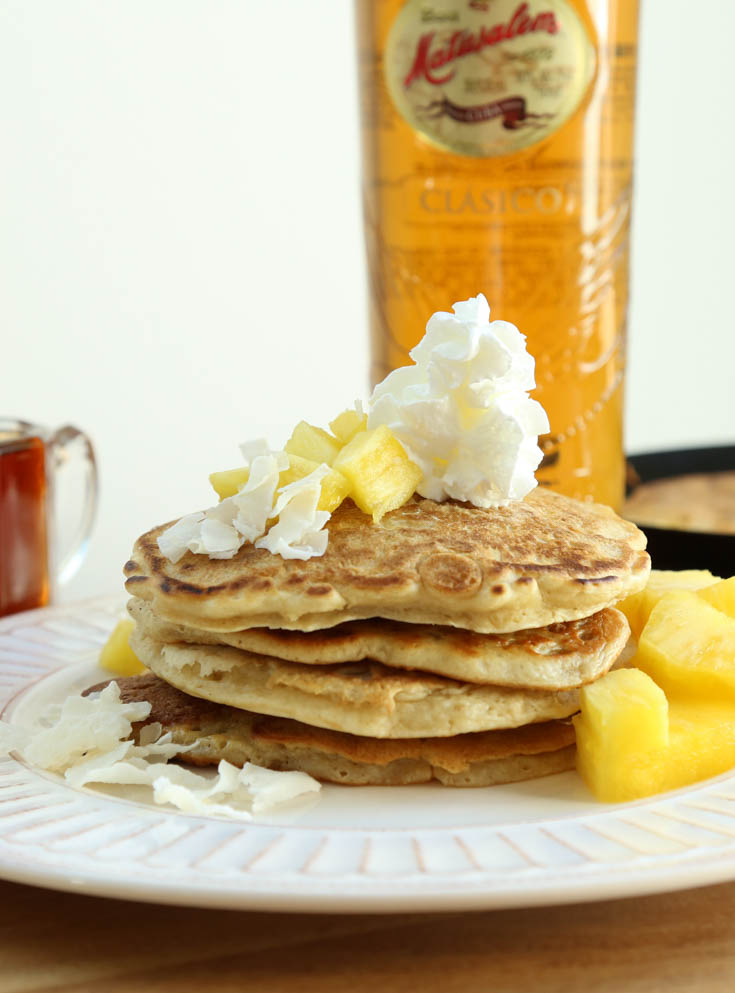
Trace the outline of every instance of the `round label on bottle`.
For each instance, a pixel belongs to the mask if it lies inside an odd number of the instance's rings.
[[[509,154],[538,142],[559,128],[580,105],[595,71],[595,49],[576,11],[564,0],[440,0],[407,0],[390,29],[385,54],[385,71],[388,88],[400,115],[420,134],[442,148],[461,155],[485,157]]]

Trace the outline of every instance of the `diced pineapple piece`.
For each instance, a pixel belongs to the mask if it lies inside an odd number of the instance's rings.
[[[332,513],[347,497],[351,495],[352,485],[344,474],[333,467],[330,472],[323,478],[321,486],[321,496],[318,505],[318,510],[326,511]]]
[[[626,798],[630,780],[631,755],[638,753],[654,753],[666,748],[669,742],[668,704],[665,694],[647,675],[635,669],[619,669],[611,672],[581,690],[581,712],[574,720],[577,743],[577,767],[583,779],[599,799],[616,800]]]
[[[285,450],[288,454],[311,460],[318,464],[325,463],[331,466],[340,451],[341,445],[338,440],[322,429],[301,421],[296,427],[285,446]]]
[[[731,618],[735,619],[735,577],[715,583],[699,591],[698,595],[707,602]]]
[[[239,467],[239,468],[211,473],[209,477],[209,481],[221,500],[234,496],[247,481],[249,477],[249,469],[246,467]]]
[[[321,484],[321,495],[316,509],[332,513],[350,493],[350,483],[343,474],[332,468],[323,478]],[[279,477],[279,489],[288,484],[303,478],[318,468],[319,463],[290,454],[289,459],[289,468],[281,473]]]
[[[665,694],[648,675],[637,669],[627,668],[610,671],[603,677],[583,687],[581,693],[581,712],[588,732],[603,737],[612,748],[626,747],[631,751],[646,750],[662,747],[668,743],[668,706]]]
[[[654,607],[640,637],[637,652],[631,663],[646,672],[668,693],[682,691],[695,697],[717,700],[725,695],[735,703],[735,620],[708,603],[698,594],[686,591],[676,591],[664,595]]]
[[[279,474],[279,489],[294,482],[305,477],[318,468],[319,463],[311,460],[294,455],[289,455],[289,466]]]
[[[654,606],[665,593],[678,589],[697,590],[718,582],[718,578],[705,570],[690,570],[674,571],[652,570],[646,587],[641,591],[626,598],[616,605],[627,617],[633,637],[638,639]]]
[[[135,626],[134,621],[128,617],[119,621],[113,630],[102,650],[99,659],[99,666],[116,675],[127,676],[136,675],[146,671],[146,667],[137,658],[129,644],[129,637]]]
[[[682,787],[722,773],[735,766],[735,707],[719,702],[685,700],[674,696],[669,703],[669,731],[668,744],[646,748],[627,748],[621,738],[613,746],[589,725],[583,702],[581,716],[574,718],[577,741],[577,767],[584,780],[598,799],[608,802],[623,802]],[[614,672],[602,677],[601,683],[618,673]],[[624,704],[615,700],[613,709]]]
[[[364,513],[371,514],[376,524],[388,512],[405,504],[415,491],[422,477],[422,470],[411,461],[399,441],[385,424],[375,429],[358,433],[341,451],[335,460],[334,467],[345,475],[351,485],[350,496]]]
[[[356,409],[347,409],[330,422],[329,427],[334,435],[342,445],[347,444],[357,433],[367,429],[367,414],[360,414]]]

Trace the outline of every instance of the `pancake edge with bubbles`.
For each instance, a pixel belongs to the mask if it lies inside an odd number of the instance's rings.
[[[268,715],[291,718],[314,726],[375,738],[447,737],[459,734],[507,728],[568,717],[579,709],[579,690],[550,692],[464,683],[431,674],[392,669],[375,662],[361,662],[330,666],[309,666],[245,652],[226,646],[205,646],[159,643],[135,628],[129,642],[139,659],[166,682],[193,696]]]
[[[585,617],[644,587],[650,568],[643,532],[605,506],[584,503],[538,488],[523,500],[487,510],[454,501],[437,502],[415,497],[376,524],[346,499],[328,521],[329,541],[325,554],[305,561],[282,558],[246,543],[232,559],[218,560],[188,552],[175,564],[161,555],[156,541],[168,525],[155,528],[139,538],[125,569],[127,591],[152,603],[157,617],[211,631],[235,631],[253,627],[312,630],[330,627],[345,621],[377,616],[401,621],[455,626],[485,633],[502,633]]]
[[[308,633],[256,627],[239,632],[210,632],[157,619],[151,604],[134,597],[127,609],[144,634],[163,643],[227,645],[244,651],[308,665],[327,665],[370,659],[391,667],[429,672],[463,681],[534,689],[559,690],[576,688],[602,676],[620,655],[630,634],[625,615],[611,607],[587,617],[542,628],[504,634],[483,634],[445,626],[409,624],[377,618],[366,619]]]
[[[260,715],[188,696],[153,675],[116,678],[124,703],[146,700],[153,706],[148,719],[133,728],[137,733],[144,724],[161,723],[163,733],[170,732],[175,744],[196,747],[178,757],[181,762],[197,766],[217,765],[222,759],[240,767],[248,762],[277,771],[302,770],[320,781],[351,785],[395,786],[427,783],[433,780],[453,787],[483,787],[521,781],[573,769],[575,756],[574,731],[569,721],[553,721],[514,729],[462,735],[453,738],[391,739],[376,740],[313,727],[296,721]],[[105,683],[90,688],[87,693],[102,689]]]

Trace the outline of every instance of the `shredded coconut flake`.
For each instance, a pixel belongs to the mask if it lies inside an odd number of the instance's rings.
[[[267,522],[274,514],[274,499],[279,483],[279,473],[288,467],[288,456],[283,452],[258,456],[254,459],[250,468],[250,475],[247,483],[239,493],[230,498],[237,510],[233,523],[235,528],[246,541],[253,542],[265,533]]]
[[[122,704],[117,683],[111,682],[100,694],[91,697],[69,696],[59,708],[54,708],[48,718],[51,726],[43,728],[37,732],[23,750],[24,757],[31,763],[51,771],[61,772],[85,758],[89,758],[109,752],[130,736],[132,729],[132,723],[145,720],[151,709],[150,703],[142,702]]]
[[[44,769],[63,774],[69,785],[78,788],[89,784],[149,787],[155,803],[172,805],[185,812],[248,820],[300,795],[320,791],[320,784],[305,773],[275,772],[248,764],[242,770],[224,761],[218,766],[218,775],[214,778],[167,763],[173,758],[194,748],[173,743],[170,732],[161,736],[161,724],[152,724],[143,728],[137,746],[131,738],[132,724],[147,718],[152,707],[148,702],[122,703],[117,683],[112,682],[97,695],[68,697],[61,706],[53,705],[41,717],[42,727],[23,728],[0,721],[0,747],[6,751],[19,751],[27,761]]]
[[[271,450],[267,441],[265,438],[260,438],[241,443],[239,447],[244,460],[248,467],[256,456],[269,454]]]
[[[252,809],[254,814],[265,812],[272,806],[287,802],[305,793],[316,792],[320,789],[318,782],[304,772],[298,771],[276,772],[246,762],[242,770],[238,770],[240,781],[247,786],[253,797]]]
[[[290,466],[286,452],[263,451],[264,441],[245,443],[241,448],[250,468],[248,480],[238,493],[221,501],[218,505],[200,513],[189,515],[167,529],[158,539],[159,550],[175,564],[188,550],[215,559],[227,559],[233,557],[246,541],[284,557],[306,559],[324,554],[329,537],[324,528],[331,514],[317,510],[323,477],[330,471],[328,466],[321,465],[306,477],[279,489],[279,475]],[[277,522],[267,530],[268,522],[276,518]]]
[[[201,529],[201,525],[205,518],[205,514],[200,512],[185,516],[161,534],[158,539],[158,545],[161,553],[174,563],[178,562],[192,545],[198,544]]]
[[[321,482],[330,470],[324,463],[308,475],[282,488],[273,511],[274,516],[278,516],[278,522],[269,530],[268,534],[255,542],[256,547],[263,548],[286,559],[305,559],[323,555],[328,543],[328,534],[323,529],[331,515],[325,511],[318,511],[317,507],[321,493]]]

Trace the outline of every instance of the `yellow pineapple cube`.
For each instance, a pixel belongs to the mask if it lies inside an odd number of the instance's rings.
[[[662,690],[645,673],[632,669],[620,669],[611,672],[581,690],[581,713],[573,719],[577,741],[577,768],[583,779],[599,799],[611,801],[627,799],[630,788],[631,755],[658,753],[667,747],[669,740],[668,702]]]
[[[135,626],[134,621],[128,617],[119,621],[110,635],[101,652],[99,659],[99,666],[116,675],[127,676],[136,675],[146,671],[146,667],[137,658],[129,644],[129,638]]]
[[[330,422],[329,427],[334,435],[342,445],[347,444],[357,433],[367,429],[367,415],[359,413],[356,409],[347,409]]]
[[[279,479],[278,488],[281,488],[307,476],[312,472],[317,469],[320,463],[294,455],[289,455],[289,466],[279,474]]]
[[[338,440],[322,429],[301,421],[296,427],[285,447],[285,451],[290,455],[294,455],[320,464],[324,463],[331,466],[340,451],[341,445]]]
[[[348,480],[351,485],[350,496],[364,513],[371,514],[376,524],[388,512],[405,504],[413,494],[422,478],[422,470],[409,459],[402,445],[387,426],[382,425],[375,429],[359,432],[341,451],[333,464]]]
[[[637,670],[616,670],[582,690],[582,712],[574,720],[577,742],[577,768],[585,782],[598,799],[608,802],[624,802],[685,786],[722,773],[735,766],[735,707],[721,702],[695,701],[674,696],[668,703],[668,737],[662,740],[661,727],[667,701],[662,692],[649,678],[646,688],[641,680],[637,685],[635,699],[627,711],[625,685],[618,694],[613,683],[608,699],[598,691],[595,708],[588,707],[586,699],[591,689],[603,690],[616,677]],[[649,698],[648,712],[643,705],[647,694]]]
[[[350,485],[348,481],[341,473],[332,468],[321,480],[321,495],[316,509],[332,513],[350,493]],[[319,467],[319,463],[293,455],[289,455],[289,468],[280,473],[279,480],[279,489],[308,475]]]
[[[668,703],[664,693],[649,676],[637,669],[625,668],[610,671],[603,677],[583,687],[581,691],[581,713],[589,733],[597,735],[605,739],[612,748],[625,747],[634,751],[663,747],[668,741]]]
[[[714,700],[698,701],[671,695],[669,702],[669,720],[670,740],[668,748],[662,753],[654,753],[649,760],[649,767],[658,779],[658,791],[674,789],[721,774],[735,766],[735,707],[731,702]]]
[[[209,478],[210,483],[216,492],[221,501],[237,494],[241,488],[245,485],[249,477],[249,469],[246,467],[240,467],[234,469],[210,473]]]
[[[676,589],[697,590],[718,582],[718,578],[704,570],[690,570],[674,571],[652,570],[646,587],[641,591],[626,598],[616,605],[627,617],[634,638],[639,638],[653,608],[663,595]]]
[[[699,591],[698,595],[707,602],[730,617],[735,619],[735,577],[715,583]]]
[[[699,594],[687,591],[676,591],[664,595],[654,607],[640,637],[637,652],[631,663],[646,672],[667,692],[684,692],[698,698],[707,697],[714,701],[727,697],[735,704],[735,620],[705,601]]]
[[[346,476],[333,467],[323,479],[321,485],[321,495],[317,509],[331,513],[351,494],[352,486]]]

